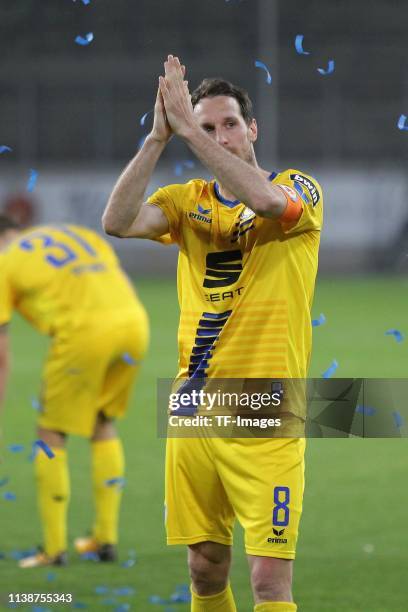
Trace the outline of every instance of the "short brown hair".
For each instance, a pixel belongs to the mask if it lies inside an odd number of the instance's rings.
[[[242,116],[247,124],[249,124],[253,118],[253,107],[252,102],[246,90],[240,87],[234,85],[228,81],[221,78],[205,78],[193,92],[191,96],[192,105],[195,107],[201,99],[208,97],[224,96],[228,96],[236,99],[240,107]]]
[[[20,229],[18,224],[12,219],[11,218],[6,216],[7,215],[0,214],[0,235],[10,230],[18,230]]]

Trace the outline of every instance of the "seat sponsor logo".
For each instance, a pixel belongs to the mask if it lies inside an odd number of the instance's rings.
[[[235,250],[231,251],[227,251],[208,253],[206,259],[206,275],[203,282],[203,287],[209,288],[220,287],[227,287],[237,282],[242,271],[242,254],[240,250]]]
[[[310,195],[314,207],[318,203],[320,199],[320,195],[318,190],[316,186],[311,179],[300,174],[294,173],[290,175],[291,180],[295,181],[301,184],[306,188]]]

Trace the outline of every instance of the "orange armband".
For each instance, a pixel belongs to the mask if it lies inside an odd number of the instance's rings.
[[[278,219],[280,222],[289,223],[298,221],[302,213],[303,209],[303,205],[302,200],[300,196],[295,189],[286,185],[277,184],[275,186],[280,188],[284,194],[287,201],[287,205],[284,212]]]

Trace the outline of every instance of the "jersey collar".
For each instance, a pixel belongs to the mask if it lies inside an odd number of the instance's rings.
[[[219,187],[216,181],[214,181],[214,192],[216,197],[218,201],[230,208],[234,208],[236,206],[241,203],[240,200],[236,200],[232,201],[225,198],[220,194]],[[279,174],[277,172],[273,172],[269,175],[268,180],[273,182],[274,178]]]

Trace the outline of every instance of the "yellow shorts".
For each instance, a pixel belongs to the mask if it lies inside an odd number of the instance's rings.
[[[125,413],[133,383],[139,370],[139,364],[145,353],[147,347],[149,330],[147,316],[143,308],[139,308],[132,317],[127,311],[121,319],[116,312],[112,318],[108,316],[95,318],[90,322],[77,327],[73,333],[58,336],[53,339],[44,369],[41,396],[41,411],[39,417],[39,426],[64,433],[92,437],[97,415],[100,411],[109,418],[121,417]]]
[[[245,532],[245,546],[247,554],[253,555],[294,559],[304,491],[304,458],[305,438],[255,439],[204,438],[169,438],[167,442],[166,471],[166,524],[168,544],[192,544],[204,541],[211,541],[231,546],[234,520],[238,519]]]

